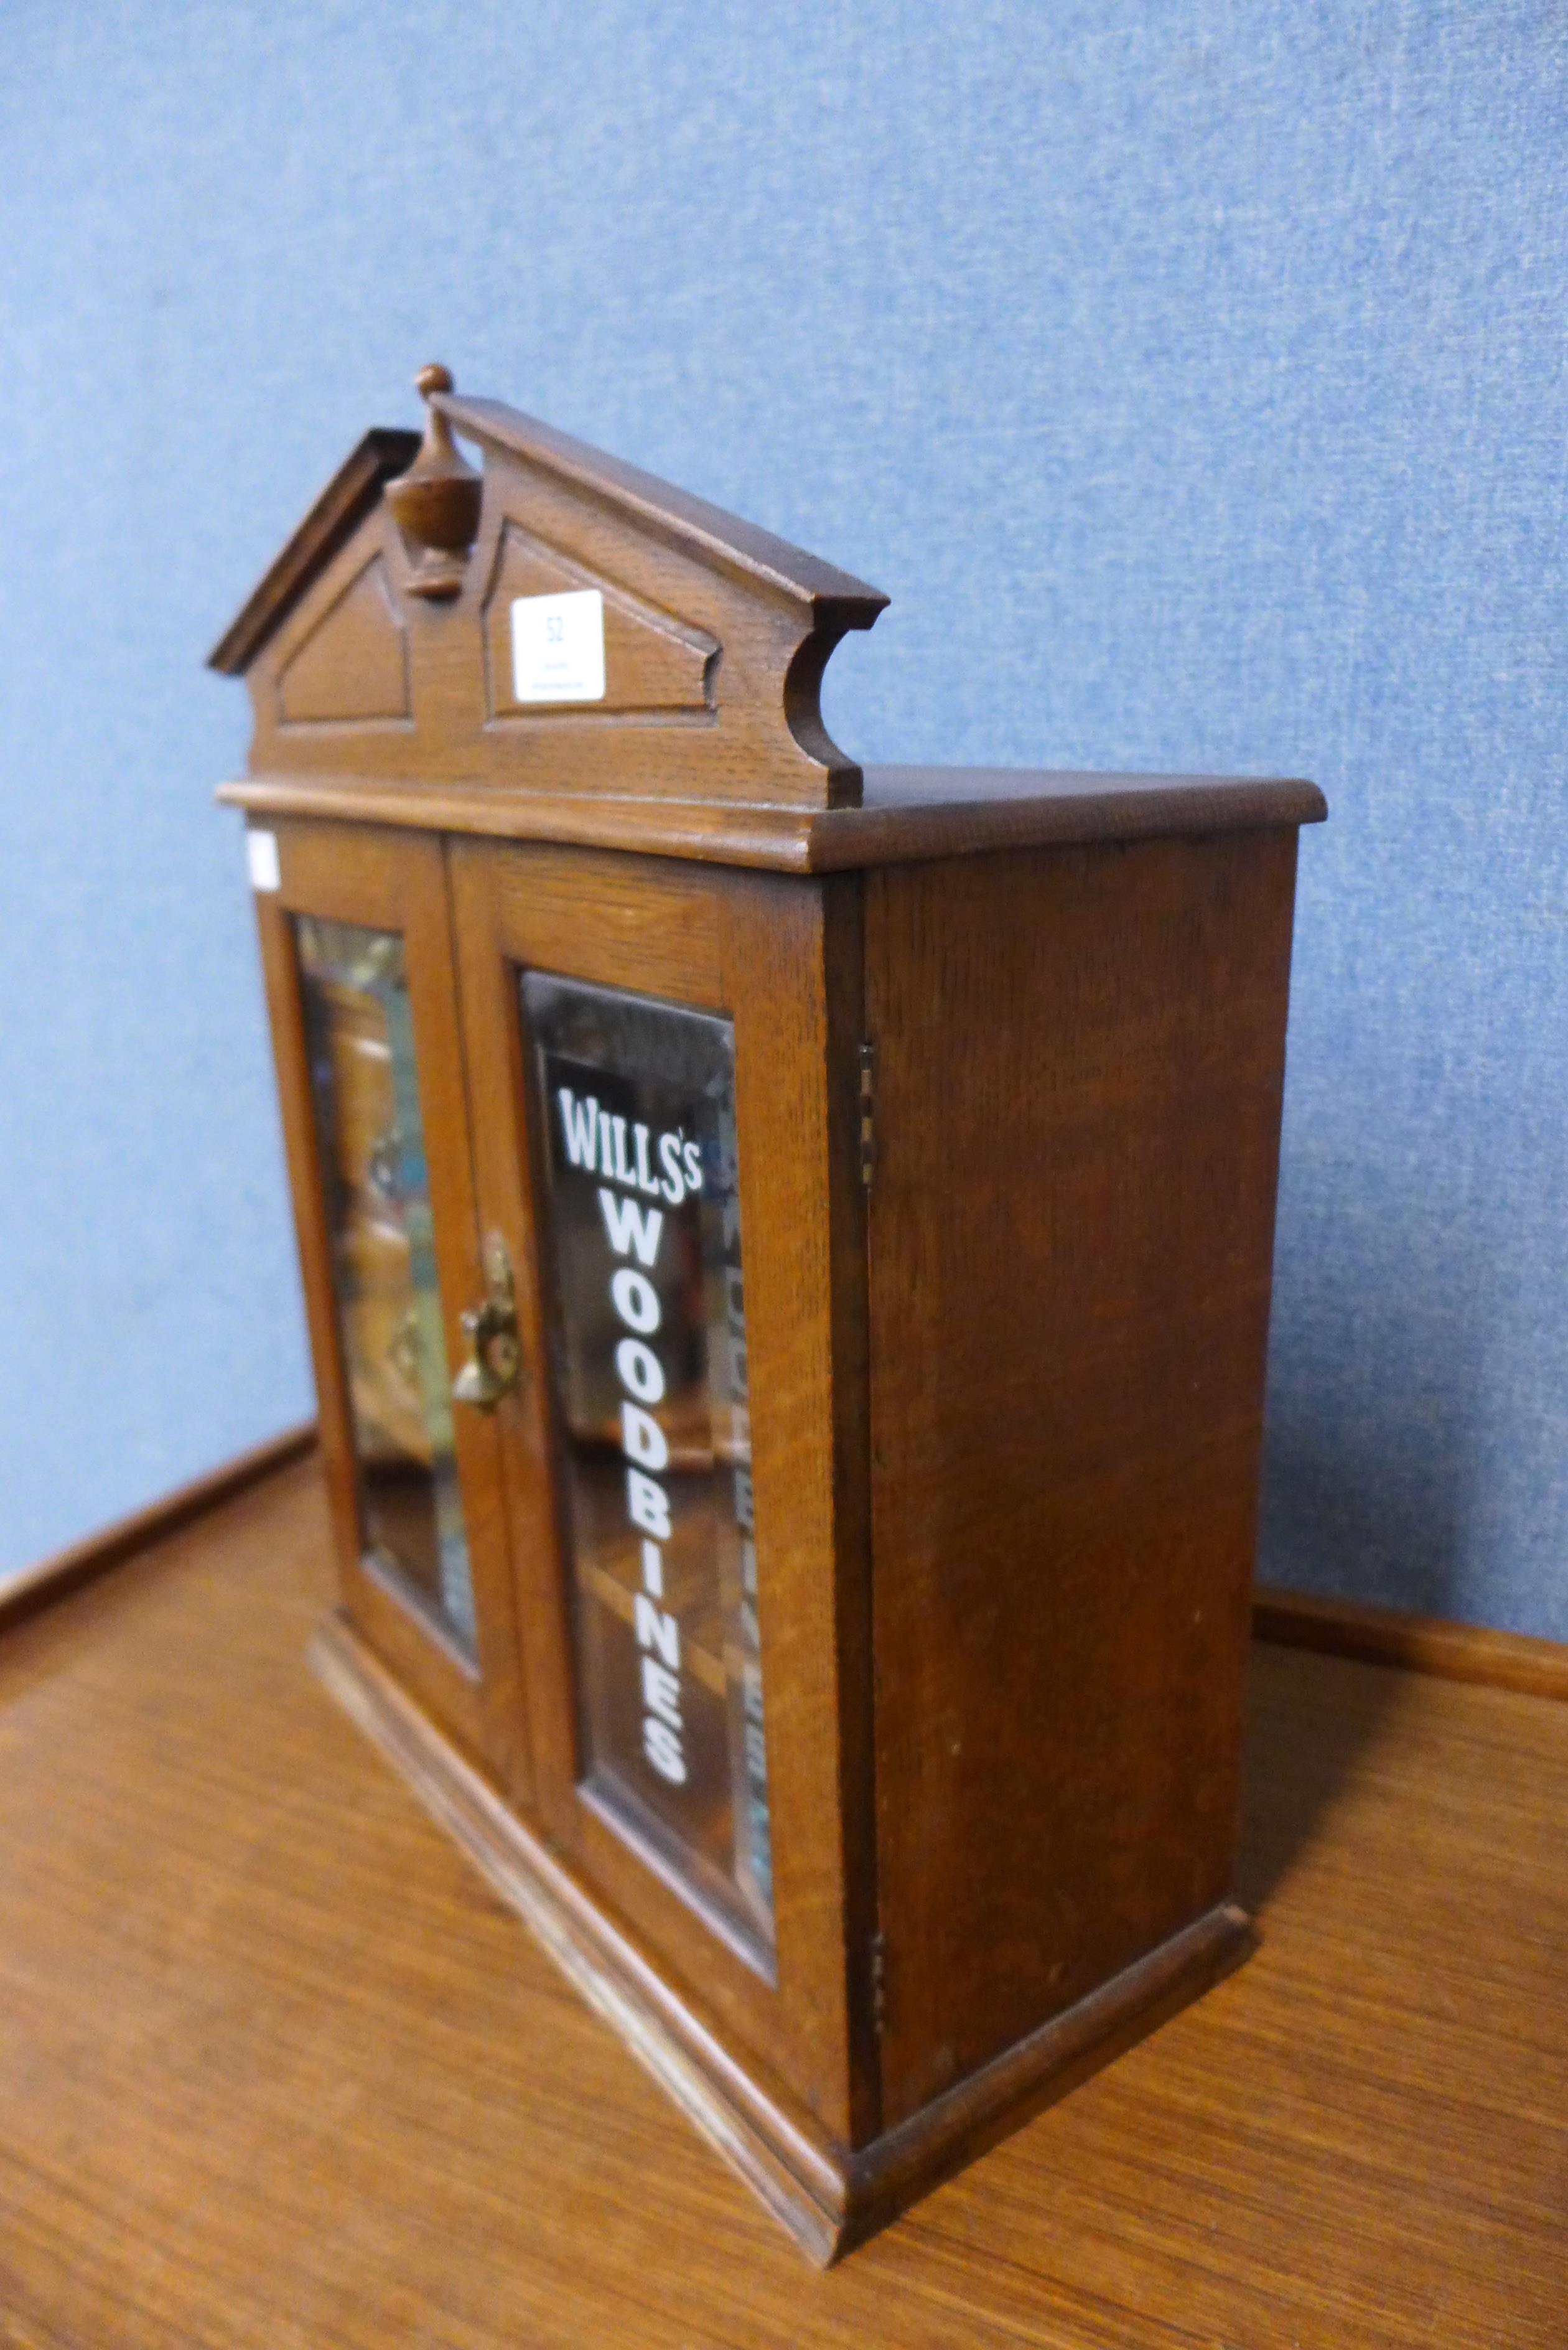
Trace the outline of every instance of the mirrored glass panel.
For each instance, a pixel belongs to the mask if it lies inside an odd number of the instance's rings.
[[[332,1267],[358,1464],[361,1528],[366,1563],[415,1600],[472,1656],[474,1648],[473,1599],[453,1442],[449,1376],[433,1249],[433,1231],[403,942],[398,934],[302,915],[296,921],[321,1173],[331,1239]]]
[[[585,1783],[599,1807],[659,1856],[686,1891],[764,1970],[774,1938],[768,1802],[760,1655],[732,1024],[722,1017],[530,972],[520,977],[525,1025],[532,1036],[549,1195],[542,1253],[554,1277],[554,1363],[566,1461],[566,1506]]]

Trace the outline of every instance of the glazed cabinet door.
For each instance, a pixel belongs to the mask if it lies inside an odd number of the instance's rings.
[[[857,886],[790,881],[623,854],[474,842],[450,847],[481,1212],[514,1260],[528,1388],[504,1418],[539,1805],[553,1844],[690,1998],[758,2055],[787,2090],[846,2140],[864,2127],[873,2096],[865,1976],[871,1923],[864,1910],[871,1802],[863,1751],[869,1720],[864,1515],[864,1239],[854,1128],[859,973]]]
[[[252,860],[344,1607],[358,1631],[429,1712],[518,1798],[531,1792],[498,1433],[492,1416],[453,1402],[483,1373],[462,1316],[497,1287],[498,1263],[486,1265],[475,1211],[444,858],[438,837],[354,825],[290,821],[251,835]]]

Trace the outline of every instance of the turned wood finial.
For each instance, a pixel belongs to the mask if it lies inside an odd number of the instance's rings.
[[[414,559],[409,587],[411,593],[437,601],[455,597],[461,589],[466,559],[478,531],[483,478],[458,453],[446,416],[434,405],[433,395],[453,391],[452,372],[438,363],[422,368],[415,381],[428,406],[424,440],[409,471],[387,484],[386,496]]]

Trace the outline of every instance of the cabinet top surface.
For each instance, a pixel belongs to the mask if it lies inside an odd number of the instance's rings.
[[[819,713],[820,679],[842,635],[874,624],[888,599],[860,580],[743,521],[495,401],[456,397],[444,369],[423,370],[427,432],[370,431],[339,467],[210,656],[212,667],[246,680],[256,717],[247,779],[221,795],[259,812],[322,814],[504,837],[575,840],[809,872],[989,847],[1316,821],[1326,812],[1315,787],[1295,781],[900,766],[863,769],[831,742]],[[482,455],[477,468],[459,451],[453,432]]]
[[[1323,821],[1327,806],[1316,785],[1298,779],[921,767],[867,767],[860,805],[820,809],[531,791],[507,791],[469,779],[448,783],[260,774],[221,786],[217,797],[260,818],[313,816],[415,826],[462,834],[614,847],[807,875],[971,853],[1297,826]]]

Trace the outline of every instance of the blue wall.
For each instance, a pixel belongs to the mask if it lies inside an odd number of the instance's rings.
[[[1568,1637],[1568,1262],[1562,1170],[1568,1139],[1563,287],[1568,16],[1544,5],[1158,0],[770,8],[718,0],[161,3],[9,0],[0,26],[0,1568],[19,1566],[305,1413],[306,1368],[237,827],[207,795],[244,758],[244,694],[202,673],[202,653],[363,424],[413,420],[410,371],[426,358],[836,558],[893,593],[892,613],[839,655],[826,701],[838,739],[862,757],[1304,772],[1326,786],[1334,821],[1304,840],[1278,1273],[1265,1568],[1273,1576]]]

